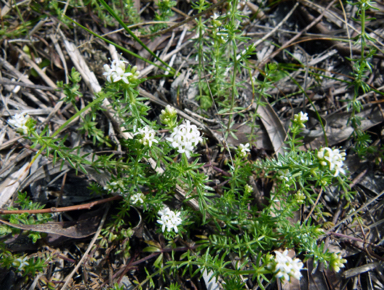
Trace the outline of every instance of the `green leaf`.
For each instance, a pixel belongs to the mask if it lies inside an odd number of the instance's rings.
[[[220,110],[219,109],[218,114],[222,114],[226,113],[231,109],[229,108],[225,108]]]
[[[143,252],[160,252],[161,250],[159,248],[151,246],[145,248],[144,247]]]
[[[230,133],[235,140],[238,140],[238,138],[234,133],[233,131],[230,131]]]
[[[158,268],[161,268],[161,265],[159,264],[162,264],[163,258],[163,253],[161,253],[158,257],[154,263],[154,266]]]

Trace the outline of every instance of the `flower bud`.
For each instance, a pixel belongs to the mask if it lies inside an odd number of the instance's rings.
[[[333,253],[331,259],[329,267],[333,269],[335,272],[339,272],[340,270],[340,268],[344,268],[345,267],[344,264],[345,262],[346,264],[347,260],[343,259],[341,255],[341,253]]]
[[[245,184],[245,193],[248,194],[252,192],[253,192],[253,188],[247,184],[246,186]]]

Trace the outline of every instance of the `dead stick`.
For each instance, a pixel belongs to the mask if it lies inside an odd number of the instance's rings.
[[[60,212],[75,211],[73,210],[90,209],[96,205],[105,203],[116,200],[121,200],[123,196],[115,196],[113,197],[112,197],[96,201],[85,204],[58,208],[54,207],[45,209],[35,210],[0,210],[0,214],[18,214],[27,213],[32,214],[45,213]]]
[[[25,87],[35,89],[45,90],[52,91],[61,90],[60,88],[56,89],[51,87],[40,85],[35,85],[22,82],[8,81],[1,78],[0,81],[0,85],[11,85]]]

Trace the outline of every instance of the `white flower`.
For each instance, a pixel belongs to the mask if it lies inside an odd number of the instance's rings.
[[[339,175],[340,173],[345,174],[345,170],[343,167],[346,154],[344,151],[340,151],[339,149],[332,149],[327,147],[323,147],[325,148],[322,148],[318,151],[317,156],[321,164],[324,166],[328,165],[330,170],[330,171],[334,171],[334,175],[335,177]]]
[[[117,60],[115,66],[115,70],[113,76],[113,81],[116,82],[120,80],[123,80],[126,84],[130,84],[129,83],[128,77],[132,75],[132,73],[128,72],[126,74],[125,69],[125,63],[126,62],[122,61]]]
[[[147,146],[151,147],[152,145],[152,143],[158,143],[158,142],[155,138],[155,136],[156,132],[150,126],[146,126],[143,128],[139,128],[137,133],[133,134],[136,135],[140,135],[141,137],[142,138],[138,141],[141,143],[145,146]]]
[[[21,258],[15,259],[17,260],[13,262],[13,265],[15,266],[19,265],[18,266],[19,271],[23,270],[25,266],[27,266],[30,264],[27,262],[28,258],[26,257]]]
[[[168,113],[166,114],[173,115],[177,115],[177,112],[175,108],[169,105],[167,105],[165,109],[165,110],[160,111],[162,112],[162,114]]]
[[[131,203],[134,204],[138,204],[136,203],[142,204],[144,203],[145,195],[142,193],[137,193],[133,195],[132,195],[130,199]]]
[[[111,68],[108,64],[104,64],[103,69],[104,67],[105,72],[103,74],[106,78],[108,82],[112,83],[113,82],[113,78],[112,77],[114,73],[114,64],[112,61]]]
[[[297,258],[292,261],[292,269],[290,275],[299,281],[302,276],[300,272],[303,267],[303,264],[300,259]]]
[[[302,276],[300,272],[303,267],[303,264],[300,259],[295,258],[297,259],[291,260],[293,259],[288,256],[288,250],[285,250],[283,253],[276,251],[275,252],[276,255],[275,260],[276,265],[275,266],[276,277],[280,278],[284,278],[285,280],[290,281],[290,277],[293,277],[299,280],[300,280],[301,276]]]
[[[26,134],[28,133],[28,128],[26,125],[27,121],[28,123],[29,118],[28,114],[24,113],[19,113],[21,114],[16,114],[12,117],[13,118],[8,120],[8,123],[16,128],[17,130]]]
[[[240,158],[244,158],[247,157],[248,152],[250,152],[250,148],[249,150],[250,144],[248,143],[244,145],[242,144],[240,144],[237,149],[237,153]]]
[[[308,115],[307,113],[299,112],[299,113],[294,115],[294,119],[293,122],[300,126],[300,127],[305,128],[305,124],[304,123],[308,121]]]
[[[111,66],[110,66],[106,64],[103,66],[105,71],[103,74],[110,83],[115,82],[119,82],[117,81],[123,80],[124,83],[129,84],[130,82],[129,78],[133,76],[136,78],[138,73],[136,72],[137,68],[136,69],[132,68],[132,71],[134,71],[134,75],[130,72],[125,72],[125,64],[126,62],[122,60],[116,60],[112,61]]]
[[[162,225],[162,231],[165,232],[165,230],[170,231],[174,230],[178,234],[178,230],[177,226],[178,226],[182,223],[182,219],[180,217],[181,212],[176,212],[172,211],[167,207],[166,207],[158,212],[159,216],[160,214],[160,218],[157,222]]]
[[[158,211],[158,215],[162,216],[167,214],[170,210],[168,207],[163,207],[162,209]]]
[[[345,170],[346,169],[342,168],[343,164],[343,162],[339,162],[335,164],[335,170],[334,175],[335,177],[339,175],[340,173],[344,175],[345,175]]]
[[[218,15],[215,11],[214,14],[210,17],[214,20],[215,20],[219,17],[219,13]]]
[[[121,179],[119,180],[110,182],[105,185],[104,188],[106,190],[112,191],[116,191],[123,188],[124,186],[123,180]]]
[[[197,144],[202,141],[200,133],[196,126],[190,124],[190,120],[185,123],[176,127],[169,138],[165,138],[170,142],[171,142],[171,146],[176,149],[180,153],[185,153],[188,159]]]

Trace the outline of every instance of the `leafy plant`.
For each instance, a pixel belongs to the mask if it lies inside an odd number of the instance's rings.
[[[51,214],[45,213],[31,214],[25,213],[20,214],[5,214],[0,217],[6,220],[13,224],[31,225],[38,224],[42,224],[47,222],[52,221]],[[41,205],[38,203],[32,202],[25,191],[25,193],[19,193],[16,201],[14,206],[8,207],[8,210],[16,210],[20,209],[25,210],[34,210],[43,209],[45,205]],[[24,233],[19,229],[2,224],[0,226],[0,237],[3,237],[9,234],[15,235],[16,234],[23,234],[28,236],[32,241],[34,243],[41,238],[41,233],[37,232],[28,231]]]
[[[147,260],[156,258],[151,274],[147,268],[145,281],[134,281],[139,288],[147,283],[155,288],[154,277],[158,276],[170,282],[179,274],[200,275],[205,271],[224,279],[226,289],[241,289],[244,284],[243,276],[253,280],[264,290],[268,283],[277,279],[300,279],[304,264],[299,257],[314,260],[315,265],[322,263],[338,272],[346,261],[339,255],[324,249],[324,244],[317,241],[329,222],[329,215],[318,202],[320,195],[331,185],[340,189],[339,199],[350,203],[353,198],[344,162],[346,154],[342,149],[325,147],[318,150],[299,150],[303,143],[300,134],[308,119],[307,114],[300,112],[293,117],[285,145],[285,153],[269,159],[252,161],[249,157],[250,144],[242,144],[232,151],[225,147],[230,157],[224,170],[202,161],[196,151],[204,140],[197,126],[179,118],[175,109],[168,105],[158,117],[160,122],[150,120],[147,99],[139,96],[139,85],[144,81],[136,67],[119,58],[104,66],[106,83],[92,102],[80,110],[75,106],[82,95],[79,90],[80,75],[73,69],[71,73],[71,84],[59,84],[66,96],[63,100],[73,105],[77,113],[52,134],[46,126],[40,133],[28,116],[20,116],[12,123],[33,143],[32,148],[40,148],[36,156],[44,153],[56,162],[67,163],[86,174],[86,166],[107,171],[112,177],[104,188],[92,185],[93,191],[121,195],[123,199],[121,207],[102,231],[97,247],[118,246],[118,252],[126,262],[131,255],[131,240],[133,231],[125,219],[131,206],[139,208],[148,222],[154,224],[160,241],[147,241],[148,246],[143,251],[149,255],[137,261],[132,256],[126,271]],[[276,64],[269,64],[259,79],[252,78],[249,58],[255,54],[255,46],[244,47],[248,39],[242,35],[240,26],[244,18],[238,9],[238,0],[228,2],[225,13],[214,16],[206,22],[200,15],[197,19],[195,46],[198,59],[197,68],[200,104],[205,110],[216,104],[220,107],[218,113],[227,117],[222,124],[225,139],[231,135],[236,138],[233,128],[235,121],[234,114],[241,114],[244,109],[238,103],[239,92],[243,85],[238,77],[245,71],[251,79],[256,107],[263,105],[261,97],[268,97],[267,89],[284,74]],[[113,154],[81,154],[81,147],[69,148],[65,145],[66,136],[60,135],[66,126],[78,117],[82,118],[79,133],[92,138],[94,144],[105,142],[104,132],[97,127],[95,120],[101,109],[99,104],[107,97],[111,104],[109,108],[130,138],[118,140],[126,155],[118,157]],[[262,202],[254,202],[258,186],[250,181],[261,178],[274,182],[274,187]],[[137,41],[154,56],[154,53],[131,32],[114,7],[101,0],[102,7]],[[203,167],[210,167],[223,173],[223,181],[218,195],[210,185]],[[22,258],[18,263],[6,251],[3,255],[6,267],[17,266],[27,269],[28,264],[33,262]],[[187,201],[195,200],[196,206],[192,209],[181,203],[173,210],[175,191],[183,192]],[[159,1],[158,19],[171,16],[170,8],[176,4],[172,1]],[[302,204],[313,209],[304,220],[291,220]],[[209,3],[203,0],[193,3],[193,8],[199,13],[209,9]],[[365,53],[357,63],[359,73],[369,67]],[[355,78],[359,84],[357,88],[364,88],[364,74]],[[28,221],[26,216],[14,217],[15,221]],[[179,289],[180,285],[168,283],[170,289]],[[288,255],[289,249],[298,254],[295,258]],[[206,229],[196,237],[193,233],[202,228]],[[165,71],[174,72],[162,61]],[[256,112],[250,116],[253,121],[259,117]],[[203,77],[207,73],[210,77],[209,81]],[[356,102],[355,113],[360,108]],[[260,97],[255,95],[257,89]]]
[[[366,12],[368,9],[379,10],[373,6],[373,2],[368,0],[361,0],[356,2],[347,2],[352,5],[357,6],[358,10],[357,14],[360,16],[361,30],[360,34],[357,35],[355,39],[356,40],[355,44],[359,44],[361,47],[361,53],[360,58],[348,59],[353,62],[353,72],[352,74],[354,78],[353,84],[354,88],[354,94],[353,99],[348,101],[348,109],[351,110],[351,116],[349,121],[354,129],[352,136],[355,140],[355,149],[358,155],[361,157],[365,156],[368,148],[371,142],[370,135],[360,129],[362,118],[356,115],[363,109],[361,102],[358,98],[361,92],[366,93],[371,90],[370,86],[366,82],[366,76],[368,72],[372,72],[372,64],[369,62],[376,51],[368,45],[368,41],[374,43],[376,40],[370,36],[366,31],[365,26],[367,20],[372,20],[372,18],[367,19]],[[368,48],[369,52],[366,52],[366,48]]]

